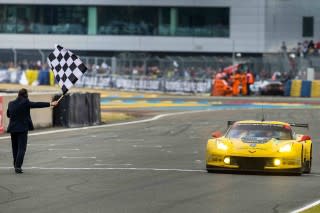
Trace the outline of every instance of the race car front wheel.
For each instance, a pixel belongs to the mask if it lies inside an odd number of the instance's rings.
[[[310,159],[305,161],[304,167],[305,169],[304,168],[304,173],[308,173],[307,174],[311,173],[312,161],[312,147],[311,145],[310,152]]]

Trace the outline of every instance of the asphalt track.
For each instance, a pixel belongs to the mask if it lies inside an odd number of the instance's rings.
[[[29,144],[24,165],[24,174],[18,175],[14,173],[11,164],[11,151],[8,137],[1,137],[0,142],[0,212],[53,212],[88,212],[92,213],[105,212],[153,212],[157,213],[198,212],[211,212],[226,213],[243,212],[250,213],[289,212],[320,199],[319,183],[320,179],[319,138],[320,110],[309,109],[265,109],[266,118],[270,120],[281,120],[295,122],[307,122],[311,127],[307,130],[303,129],[299,131],[312,136],[314,144],[313,155],[313,169],[310,175],[295,176],[256,174],[210,174],[205,171],[205,150],[206,142],[213,130],[225,130],[227,120],[256,119],[261,119],[261,110],[243,110],[215,111],[207,110],[199,112],[195,111],[160,117],[144,122],[128,123],[124,125],[119,124],[90,128],[60,130],[50,129],[51,133],[37,132],[29,136]]]

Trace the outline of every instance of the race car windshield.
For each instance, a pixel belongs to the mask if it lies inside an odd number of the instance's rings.
[[[290,128],[285,128],[281,125],[271,125],[251,124],[237,124],[233,126],[232,126],[227,133],[226,137],[233,138],[253,137],[266,138],[274,138],[280,140],[291,140],[292,138],[292,132]]]

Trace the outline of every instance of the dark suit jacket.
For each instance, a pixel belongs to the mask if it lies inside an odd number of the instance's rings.
[[[18,97],[16,100],[12,101],[8,104],[7,115],[10,119],[8,127],[7,132],[26,132],[29,130],[33,130],[34,128],[32,120],[30,114],[30,109],[33,108],[40,108],[49,107],[51,103],[47,102],[32,102],[27,98]]]

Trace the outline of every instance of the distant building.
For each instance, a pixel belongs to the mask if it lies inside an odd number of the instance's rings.
[[[258,54],[269,52],[280,52],[282,41],[285,41],[288,48],[296,46],[299,41],[320,39],[320,0],[179,0],[56,0],[52,1],[46,0],[0,0],[0,49],[40,49],[45,50],[52,49],[56,43],[73,50],[111,52],[145,52],[168,53],[229,53],[236,52]]]

